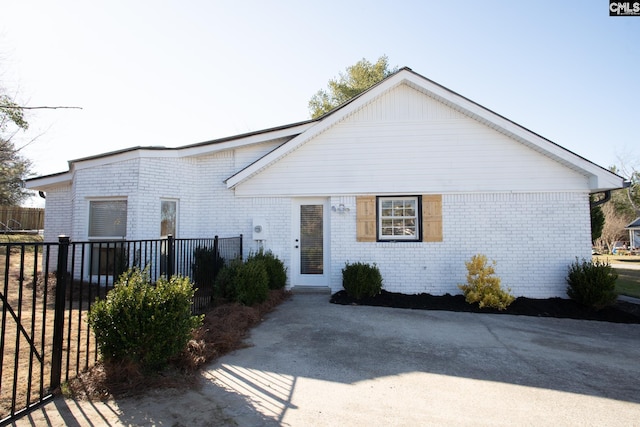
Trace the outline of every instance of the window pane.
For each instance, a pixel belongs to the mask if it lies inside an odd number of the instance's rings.
[[[301,274],[323,274],[323,205],[300,205],[300,225],[301,229],[300,258]]]
[[[177,204],[175,201],[161,201],[161,236],[164,237],[170,234],[176,237],[176,226]]]
[[[381,239],[392,240],[396,239],[403,240],[417,240],[419,231],[418,224],[418,196],[404,198],[398,197],[378,198],[379,204],[379,215],[378,219],[379,231],[379,235]]]
[[[110,201],[90,201],[89,229],[89,237],[126,237],[127,211],[127,200],[112,200]]]

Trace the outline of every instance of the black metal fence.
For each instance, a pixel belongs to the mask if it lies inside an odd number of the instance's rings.
[[[0,426],[9,423],[32,408],[48,400],[56,388],[93,365],[97,359],[97,346],[87,322],[89,308],[96,298],[103,298],[114,285],[119,275],[131,267],[145,269],[154,283],[160,276],[182,275],[190,277],[197,289],[192,308],[193,313],[201,312],[211,305],[213,294],[213,279],[225,262],[242,256],[242,235],[230,238],[174,239],[170,235],[167,239],[106,242],[73,242],[62,236],[58,243],[9,243],[0,245],[0,261],[4,267],[0,292],[2,311],[0,338]]]

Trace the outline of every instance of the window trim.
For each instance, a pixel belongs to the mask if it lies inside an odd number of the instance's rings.
[[[109,271],[114,270],[113,263],[117,262],[117,252],[123,250],[128,233],[129,219],[129,206],[127,197],[107,197],[105,198],[88,198],[87,227],[87,241],[90,243],[91,253],[86,261],[86,265],[87,277],[99,278],[104,276],[108,284],[116,279],[109,276]],[[90,235],[91,225],[91,205],[95,202],[124,202],[126,208],[125,212],[126,216],[124,227],[124,235],[116,236],[108,236]],[[103,257],[102,253],[106,254]]]
[[[162,204],[165,202],[171,202],[175,203],[175,229],[172,235],[175,239],[178,233],[179,215],[179,199],[162,197],[160,200],[160,231],[159,229],[160,238],[165,238],[168,236],[162,234]]]
[[[111,198],[92,198],[88,199],[87,226],[87,240],[94,241],[104,240],[105,241],[109,241],[126,240],[128,232],[129,208],[128,203],[128,199],[125,197],[113,197]],[[95,235],[90,235],[91,227],[91,204],[95,202],[124,202],[126,206],[126,219],[124,227],[124,235],[105,236]]]
[[[421,242],[423,238],[422,195],[388,195],[386,196],[376,196],[376,240],[379,242]],[[415,218],[416,224],[416,231],[415,235],[406,238],[402,236],[391,236],[387,237],[382,235],[382,202],[385,200],[416,200],[416,206]]]

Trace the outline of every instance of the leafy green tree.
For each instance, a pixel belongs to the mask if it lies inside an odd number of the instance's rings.
[[[31,162],[20,154],[19,149],[16,149],[12,141],[12,137],[20,131],[28,129],[28,124],[24,117],[23,110],[11,98],[4,94],[0,94],[0,205],[17,205],[29,195],[23,188],[22,183],[24,178],[29,175],[31,168]]]
[[[601,207],[600,206],[596,206],[591,208],[591,225],[592,243],[594,243],[601,237],[605,221],[605,217]]]
[[[346,73],[340,73],[339,78],[329,80],[327,90],[321,89],[313,96],[309,102],[309,108],[312,118],[317,118],[346,102],[368,89],[388,76],[397,71],[397,67],[390,69],[387,56],[383,55],[373,64],[364,58],[352,66],[346,68]]]

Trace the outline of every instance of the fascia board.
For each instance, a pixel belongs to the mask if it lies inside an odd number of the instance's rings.
[[[68,161],[69,171],[29,179],[25,181],[25,187],[29,189],[37,189],[59,185],[72,182],[73,172],[76,171],[118,162],[142,158],[165,158],[194,157],[261,143],[273,140],[285,138],[300,134],[315,124],[311,122],[306,122],[299,125],[246,136],[232,137],[220,140],[180,147],[171,148],[163,147],[135,147],[118,151]]]
[[[67,172],[61,173],[39,177],[32,178],[25,180],[25,188],[33,190],[43,190],[47,188],[55,187],[66,184],[71,184],[73,178],[73,174],[69,171]]]
[[[191,157],[206,154],[208,154],[258,144],[278,139],[290,137],[301,134],[314,125],[316,123],[305,123],[292,128],[277,130],[271,132],[243,137],[213,144],[207,145],[206,144],[182,147],[174,149],[178,151],[180,157]]]

